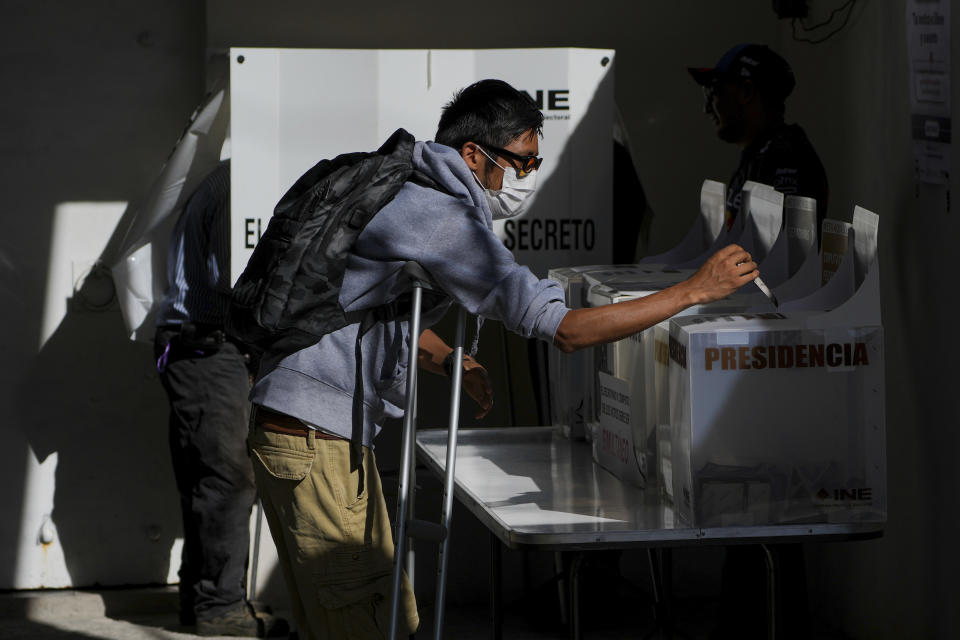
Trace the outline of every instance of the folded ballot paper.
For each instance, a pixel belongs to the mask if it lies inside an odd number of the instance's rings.
[[[822,266],[824,284],[805,297],[789,300],[774,311],[683,316],[671,320],[665,355],[669,362],[668,390],[672,497],[679,516],[693,526],[748,525],[779,523],[884,521],[886,516],[883,349],[877,261],[877,215],[857,207],[851,224],[827,221],[824,226]],[[789,291],[793,278],[776,291]]]

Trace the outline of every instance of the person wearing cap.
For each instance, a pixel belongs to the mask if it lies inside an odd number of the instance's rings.
[[[739,163],[727,185],[726,210],[728,227],[740,213],[743,187],[747,180],[765,184],[784,194],[810,197],[816,200],[818,239],[828,204],[828,181],[822,162],[802,128],[785,122],[785,102],[796,86],[795,75],[786,60],[768,47],[760,44],[740,44],[728,50],[712,68],[687,68],[695,81],[703,87],[705,113],[713,119],[719,139],[742,148]],[[723,567],[718,627],[711,636],[711,640],[767,637],[766,620],[756,612],[764,610],[766,567],[762,549],[758,545],[727,546]],[[790,638],[806,638],[809,630],[808,599],[803,551],[799,543],[772,547],[778,571],[778,634]]]
[[[704,112],[714,120],[719,139],[742,148],[739,164],[727,185],[726,208],[728,226],[740,212],[743,186],[746,180],[768,185],[785,194],[811,197],[817,201],[818,235],[827,210],[829,188],[826,174],[819,157],[800,125],[785,123],[785,102],[796,85],[795,75],[787,61],[768,47],[760,44],[740,44],[727,51],[713,68],[688,68],[695,81],[704,88]]]

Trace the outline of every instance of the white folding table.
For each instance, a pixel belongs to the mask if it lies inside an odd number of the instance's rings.
[[[652,550],[695,545],[759,544],[765,549],[768,566],[768,629],[770,637],[775,637],[775,568],[768,545],[792,542],[815,542],[870,539],[882,535],[883,523],[829,523],[693,528],[676,518],[672,506],[662,500],[657,490],[642,490],[626,484],[593,462],[589,443],[567,440],[552,426],[460,429],[456,455],[454,495],[491,531],[491,580],[493,637],[499,639],[502,633],[500,558],[501,543],[511,549],[578,552],[607,549],[647,548],[649,552],[654,581],[655,610],[662,615],[662,575]],[[417,454],[433,473],[444,476],[447,442],[445,429],[425,429],[417,432]],[[568,582],[571,638],[579,638],[578,573],[583,554],[575,554]]]

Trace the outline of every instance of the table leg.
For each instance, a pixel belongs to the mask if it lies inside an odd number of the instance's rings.
[[[672,580],[673,576],[672,561],[672,548],[665,547],[659,550],[660,564],[660,574],[661,594],[662,610],[666,623],[666,627],[671,638],[675,632],[675,620],[672,608]]]
[[[654,604],[655,612],[658,611],[661,600],[661,596],[659,560],[655,557],[657,550],[651,547],[647,549],[647,554],[652,586]]]
[[[532,572],[530,558],[531,552],[524,548],[521,553],[523,569],[523,587],[525,595],[529,595],[532,587]]]
[[[567,625],[569,621],[568,612],[569,589],[566,577],[566,570],[564,553],[560,551],[554,552],[554,562],[555,574],[557,577],[557,584],[561,624]]]
[[[672,548],[648,548],[647,552],[652,584],[654,604],[654,621],[651,629],[643,636],[644,640],[648,640],[659,637],[665,639],[680,638],[693,639],[678,629],[672,608]]]
[[[760,545],[763,551],[766,563],[767,573],[768,627],[768,639],[775,640],[777,623],[776,616],[776,608],[777,604],[776,597],[776,565],[774,557],[770,547],[764,543]]]
[[[662,608],[662,599],[661,570],[659,552],[656,548],[647,548],[647,556],[650,573],[653,601],[653,607],[654,619],[652,627],[647,633],[643,635],[643,640],[649,640],[657,636],[663,629],[664,622]]]
[[[570,636],[572,640],[580,640],[581,636],[580,621],[579,592],[579,583],[580,571],[585,555],[581,552],[575,552],[571,561],[568,579],[569,581],[570,599]]]
[[[672,613],[669,606],[669,595],[672,588],[672,570],[670,554],[670,549],[647,548],[647,553],[650,572],[653,599],[654,621],[651,630],[643,636],[644,640],[649,640],[656,637],[667,638],[672,638]]]
[[[502,588],[502,571],[501,544],[499,539],[491,531],[490,536],[490,575],[491,597],[492,635],[493,640],[502,640],[503,615]]]

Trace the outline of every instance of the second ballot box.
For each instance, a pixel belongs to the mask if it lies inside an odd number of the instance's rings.
[[[647,329],[617,341],[593,347],[589,364],[591,368],[586,403],[592,439],[594,460],[617,476],[642,488],[654,486],[656,482],[656,437],[655,392],[653,384],[653,332]],[[591,274],[587,277],[588,285],[585,289],[585,306],[594,307],[621,303],[646,296],[675,284],[690,275],[690,270],[679,271],[657,266],[631,273],[605,277]]]
[[[589,405],[588,389],[592,386],[590,379],[592,352],[589,348],[566,354],[558,349],[549,349],[548,355],[549,400],[552,424],[566,437],[574,439],[588,438],[593,433],[586,430],[587,418],[592,411]],[[633,273],[641,268],[632,264],[615,264],[611,265],[590,265],[552,268],[548,272],[548,278],[557,281],[564,291],[566,306],[571,309],[584,307],[584,276],[588,273],[599,273],[603,277],[612,277],[619,274]]]

